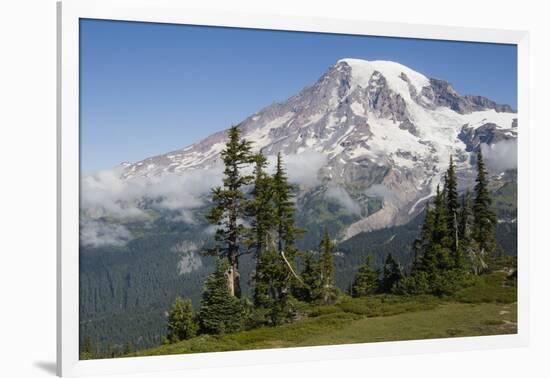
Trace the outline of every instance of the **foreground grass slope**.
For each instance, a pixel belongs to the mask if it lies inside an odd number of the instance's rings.
[[[300,318],[293,323],[277,327],[266,327],[225,335],[203,335],[174,344],[166,345],[130,354],[134,356],[177,354],[239,350],[374,342],[503,334],[517,333],[516,283],[506,279],[506,273],[499,272],[479,278],[469,287],[460,291],[451,298],[439,298],[428,296],[412,296],[406,297],[386,295],[380,295],[356,299],[346,297],[339,304],[328,306],[304,306],[299,310]]]

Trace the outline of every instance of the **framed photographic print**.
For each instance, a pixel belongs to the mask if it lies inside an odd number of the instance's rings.
[[[267,363],[516,346],[527,344],[528,327],[527,232],[528,139],[527,64],[528,36],[526,32],[377,23],[354,20],[318,19],[184,9],[175,1],[59,2],[58,171],[58,373],[64,376],[123,373]]]

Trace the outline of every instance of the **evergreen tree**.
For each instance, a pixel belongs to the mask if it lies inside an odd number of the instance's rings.
[[[168,342],[173,343],[179,342],[179,341],[191,338],[195,336],[198,328],[192,306],[191,301],[187,299],[185,300],[178,296],[175,300],[168,317],[168,331],[167,336]]]
[[[413,256],[413,260],[411,268],[410,274],[414,274],[419,270],[420,264],[420,253],[422,252],[422,248],[421,240],[420,238],[416,238],[413,242],[412,246]]]
[[[248,248],[253,250],[256,256],[258,256],[267,249],[273,246],[272,239],[272,230],[274,225],[275,219],[274,209],[272,200],[273,194],[273,179],[266,172],[267,160],[261,153],[254,156],[255,167],[254,170],[254,186],[251,194],[252,198],[248,203],[247,213],[251,218],[250,234],[247,243]]]
[[[451,241],[450,247],[456,262],[459,262],[459,234],[458,215],[459,205],[458,201],[457,180],[453,159],[451,154],[449,162],[449,166],[445,178],[445,185],[444,190],[446,202],[447,228]]]
[[[321,300],[325,303],[330,303],[335,299],[336,291],[335,293],[334,278],[333,252],[334,246],[326,229],[325,230],[320,245],[319,269],[321,288]]]
[[[471,240],[472,236],[473,220],[472,205],[471,194],[468,190],[466,193],[462,195],[461,200],[461,205],[459,215],[459,239],[463,241],[467,241]]]
[[[426,213],[424,222],[422,228],[420,238],[415,243],[418,256],[417,258],[418,262],[413,271],[413,273],[420,271],[425,273],[428,275],[433,275],[437,267],[437,260],[433,248],[434,240],[435,212],[429,202],[426,207]]]
[[[296,249],[294,243],[299,231],[294,224],[294,203],[292,199],[293,186],[289,184],[283,165],[281,154],[278,154],[275,174],[271,177],[265,173],[265,159],[260,156],[256,157],[255,182],[253,193],[253,198],[249,207],[253,221],[252,228],[252,234],[249,245],[256,251],[256,266],[254,296],[254,302],[257,306],[267,309],[270,323],[276,325],[290,320],[294,315],[294,311],[291,305],[292,299],[292,282],[301,281],[296,272],[295,263]]]
[[[257,307],[265,310],[266,322],[271,325],[278,325],[292,320],[295,314],[295,310],[293,306],[293,292],[300,293],[299,289],[305,289],[303,284],[290,286],[289,282],[291,278],[288,267],[282,256],[275,250],[267,250],[258,257],[258,265],[261,266],[262,272],[261,276],[256,275],[254,297],[254,302]],[[306,295],[305,290],[301,294]]]
[[[423,251],[429,247],[433,243],[433,239],[435,222],[435,218],[434,211],[429,201],[426,206],[426,210],[425,219],[422,227],[420,241],[420,247]]]
[[[379,288],[378,276],[378,272],[373,268],[372,263],[372,259],[369,254],[364,264],[360,266],[354,280],[352,285],[350,294],[354,297],[361,297],[371,295],[377,292]]]
[[[229,281],[231,278],[228,273],[230,269],[229,264],[226,259],[219,259],[214,273],[207,278],[201,301],[201,307],[199,313],[199,325],[201,332],[216,334],[234,332],[240,330],[242,325],[241,316],[241,307],[240,302],[236,297],[232,296],[229,287]]]
[[[436,191],[436,195],[434,203],[434,219],[432,239],[433,243],[446,246],[450,244],[449,241],[449,234],[447,226],[447,217],[444,193],[441,192],[438,184]]]
[[[488,186],[487,173],[483,159],[482,150],[480,147],[477,158],[477,173],[475,189],[475,196],[473,208],[474,219],[473,222],[473,239],[477,242],[479,250],[480,257],[494,253],[496,246],[495,236],[496,216],[492,208],[492,202]]]
[[[275,212],[275,222],[277,234],[277,249],[279,253],[285,253],[290,254],[294,249],[294,243],[300,231],[295,225],[295,206],[292,200],[293,196],[292,192],[295,188],[289,182],[285,171],[283,167],[282,156],[279,152],[277,158],[276,171],[273,177],[273,197]]]
[[[472,239],[473,219],[471,193],[468,191],[462,195],[460,211],[459,212],[459,235],[460,253],[459,257],[463,261],[456,266],[466,268],[471,267],[476,273],[477,269],[474,268],[475,257],[474,244]]]
[[[250,183],[253,177],[242,173],[242,168],[251,162],[250,151],[251,147],[250,142],[240,139],[240,129],[236,126],[232,126],[228,132],[228,141],[225,148],[221,154],[225,167],[224,171],[223,186],[212,189],[212,201],[214,205],[207,217],[210,223],[218,226],[215,237],[218,244],[207,252],[228,259],[230,266],[229,274],[230,278],[230,293],[240,298],[241,294],[239,270],[239,258],[241,254],[241,246],[246,233],[246,228],[239,221],[244,217],[247,206],[247,202],[242,188]]]
[[[458,204],[457,182],[454,162],[451,156],[445,179],[445,184],[443,192],[437,187],[433,208],[428,204],[426,210],[426,216],[420,236],[413,242],[413,250],[415,255],[410,275],[402,279],[402,283],[396,286],[396,292],[420,294],[425,292],[437,295],[444,295],[453,293],[466,282],[468,271],[471,267],[475,274],[485,269],[486,265],[483,259],[483,253],[494,241],[494,221],[494,214],[490,208],[490,201],[484,165],[480,151],[478,162],[478,175],[476,189],[477,210],[474,201],[473,216],[469,192],[462,196],[462,204]],[[388,290],[389,284],[383,284],[384,289]],[[471,257],[467,262],[465,256]],[[485,241],[485,248],[481,247]],[[481,249],[481,253],[474,252]]]
[[[385,261],[383,268],[383,275],[382,279],[381,286],[382,291],[387,292],[391,292],[395,285],[397,285],[403,277],[401,269],[398,263],[394,259],[391,253],[389,253]]]
[[[332,255],[334,247],[327,230],[325,229],[320,245],[320,253],[319,264],[321,284],[324,287],[332,287],[334,284],[334,276],[333,255]]]
[[[282,156],[280,152],[277,157],[276,169],[271,181],[271,195],[273,210],[273,231],[274,249],[265,254],[265,258],[263,270],[265,274],[265,286],[269,291],[270,320],[272,324],[280,324],[289,320],[294,316],[294,310],[291,304],[293,299],[291,291],[294,283],[302,281],[296,272],[295,261],[297,250],[294,243],[300,232],[296,227],[294,222],[295,208],[292,192],[294,188],[289,182],[283,166]]]
[[[249,202],[247,212],[251,219],[250,233],[247,242],[248,249],[254,252],[256,261],[256,269],[254,275],[254,292],[253,297],[255,306],[268,308],[272,306],[274,294],[272,289],[273,281],[273,275],[277,268],[274,264],[278,265],[277,256],[273,256],[274,247],[273,240],[273,228],[275,224],[275,217],[272,199],[273,193],[273,180],[266,172],[267,160],[261,153],[254,156],[255,165],[254,174],[254,186],[252,192],[252,198]]]
[[[430,293],[439,295],[448,293],[448,271],[454,268],[454,263],[447,246],[449,243],[449,237],[447,231],[445,199],[438,186],[433,208],[429,205],[427,206],[425,221],[421,233],[420,242],[416,242],[412,247],[420,245],[422,253],[416,267],[412,271],[410,276],[403,280],[404,282],[396,287],[397,292],[407,292],[413,294]]]
[[[275,219],[275,228],[277,244],[277,250],[283,261],[283,265],[288,277],[285,288],[283,288],[283,292],[288,292],[291,281],[299,278],[296,273],[294,260],[297,251],[294,243],[297,237],[302,232],[295,225],[295,205],[292,199],[294,187],[289,182],[283,166],[281,152],[277,156],[276,170],[273,179],[273,200]]]
[[[452,261],[449,248],[452,243],[447,226],[447,218],[445,198],[444,193],[441,192],[438,185],[434,205],[434,225],[431,250],[435,258],[438,270],[443,270],[450,269],[453,265],[453,261]]]
[[[304,284],[300,285],[297,285],[294,289],[295,296],[300,300],[307,302],[312,302],[320,298],[321,288],[321,276],[319,267],[319,263],[314,257],[313,253],[309,252],[305,252],[303,256],[303,269],[300,275]]]

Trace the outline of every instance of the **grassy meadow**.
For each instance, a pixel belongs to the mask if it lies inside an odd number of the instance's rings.
[[[352,298],[345,296],[335,305],[315,305],[299,303],[298,315],[295,322],[275,327],[262,327],[230,334],[212,335],[202,335],[183,341],[133,353],[126,356],[142,356],[275,348],[312,346],[375,342],[507,334],[517,333],[517,292],[515,280],[509,279],[506,272],[497,272],[479,277],[468,287],[460,290],[451,297],[419,296],[400,296],[384,294],[360,298]]]

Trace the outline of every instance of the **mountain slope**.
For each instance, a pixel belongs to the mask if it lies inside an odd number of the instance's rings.
[[[423,202],[434,194],[436,186],[440,183],[450,155],[454,156],[458,166],[458,174],[462,185],[471,184],[473,154],[483,143],[489,146],[517,139],[517,116],[509,106],[501,105],[480,96],[460,96],[449,83],[426,77],[396,62],[343,59],[330,68],[316,83],[282,103],[274,104],[249,117],[240,124],[244,137],[254,143],[255,149],[271,157],[281,151],[288,161],[291,172],[296,164],[299,174],[294,175],[300,187],[300,196],[323,187],[325,199],[339,203],[357,217],[341,231],[341,238],[346,239],[361,232],[406,223],[421,211]],[[226,138],[225,131],[221,131],[191,146],[132,164],[124,164],[121,175],[125,180],[154,179],[174,174],[183,175],[200,170],[216,174],[220,169],[220,155]],[[372,212],[372,201],[381,201],[382,205]]]

